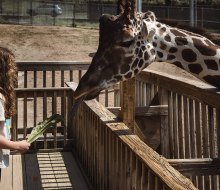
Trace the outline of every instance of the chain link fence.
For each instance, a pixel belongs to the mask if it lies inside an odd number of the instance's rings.
[[[116,10],[117,2],[78,2],[48,1],[41,1],[19,0],[0,0],[0,23],[8,23],[28,25],[45,25],[68,26],[75,26],[76,22],[97,22],[102,14],[107,13],[112,14],[116,14]],[[143,12],[149,10],[154,11],[158,19],[169,19],[181,21],[189,23],[190,17],[189,11],[190,13],[189,7],[163,6],[154,6],[146,4],[142,5]],[[220,8],[210,7],[198,7],[196,10],[197,26],[208,28],[214,30],[220,30]]]

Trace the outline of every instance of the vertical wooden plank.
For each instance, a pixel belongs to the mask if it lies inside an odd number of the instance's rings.
[[[173,129],[174,135],[174,155],[175,157],[173,158],[178,159],[179,157],[179,145],[178,130],[179,130],[177,126],[178,126],[178,107],[177,94],[175,93],[173,93],[173,127],[174,131]]]
[[[105,90],[105,105],[104,103],[105,107],[108,107],[109,103],[108,105],[109,101],[108,103],[109,98],[108,97],[109,91],[107,90]]]
[[[62,102],[63,106],[63,116],[62,114],[64,121],[62,123],[64,127],[64,142],[63,146],[65,147],[67,143],[67,100],[66,96],[67,98],[67,93],[65,89],[63,92],[63,98],[62,96],[63,100],[62,98],[63,104]]]
[[[133,152],[131,152],[130,164],[131,172],[131,189],[136,190],[136,171],[137,173],[136,164],[136,158]]]
[[[53,70],[52,73],[52,87],[55,87],[55,70]]]
[[[33,87],[36,88],[37,86],[37,71],[34,71],[34,80]]]
[[[185,137],[184,132],[183,119],[182,100],[182,96],[180,95],[179,94],[177,98],[178,104],[178,126],[177,126],[179,131],[178,136],[179,134],[179,154],[181,160],[181,158],[184,159],[185,157]]]
[[[17,140],[17,135],[18,121],[18,112],[16,112],[12,117],[12,140],[15,141]],[[18,98],[16,98],[15,109],[18,110]]]
[[[168,96],[168,115],[169,131],[169,151],[170,155],[169,158],[173,158],[175,157],[174,154],[174,142],[173,144],[174,140],[174,127],[173,120],[174,122],[173,115],[173,92],[169,91]]]
[[[183,96],[183,105],[184,109],[183,107],[184,115],[184,124],[185,140],[185,158],[191,158],[191,146],[190,133],[189,114],[189,102],[187,97]]]
[[[43,119],[44,121],[47,117],[47,93],[45,90],[43,94],[44,95],[43,98]],[[44,136],[44,149],[47,149],[47,135],[45,131]]]
[[[131,160],[130,162],[131,157],[131,153],[129,149],[126,147],[125,152],[125,164],[126,170],[125,168],[126,174],[126,184],[125,188],[126,187],[125,189],[131,189],[131,166],[130,164]]]
[[[136,161],[136,171],[137,169],[136,176],[136,189],[139,190],[141,189],[141,185],[142,173],[142,167],[141,160],[140,162],[137,158]]]
[[[146,189],[150,190],[154,190],[155,188],[155,177],[149,169],[148,171],[148,188]]]
[[[122,82],[121,105],[122,114],[123,122],[133,131],[134,131],[135,121],[135,78],[133,78],[126,81]]]
[[[26,180],[25,182],[26,176],[26,171],[24,169],[23,164],[26,164],[22,162],[22,155],[13,155],[13,168],[12,175],[13,175],[12,179],[13,189],[16,190],[22,190],[27,189],[26,184]]]
[[[167,158],[171,157],[170,156],[170,150],[169,143],[170,145],[169,139],[170,141],[169,136],[169,129],[168,120],[168,116],[161,115],[160,117],[161,119],[161,150],[162,155],[166,157]],[[168,91],[165,90],[161,88],[159,90],[159,94],[160,104],[163,105],[168,105]]]
[[[148,172],[144,164],[142,162],[142,167],[141,182],[141,190],[146,190],[147,188],[148,183],[147,178],[148,180],[147,175]]]
[[[27,96],[26,92],[24,92],[23,105],[23,130],[24,130],[23,134],[23,138],[25,139],[27,135]]]
[[[14,156],[10,155],[9,160],[9,167],[4,169],[1,169],[0,184],[0,189],[3,190],[14,190],[13,187],[13,157]]]
[[[61,87],[64,87],[64,70],[61,70]]]
[[[57,92],[55,91],[53,92],[52,103],[52,114],[58,113],[57,112]],[[55,125],[53,130],[54,142],[54,148],[57,148],[57,125]]]
[[[69,80],[72,81],[73,81],[73,70],[70,70],[69,73]]]
[[[47,85],[47,75],[46,71],[43,71],[43,87],[46,87]]]
[[[82,77],[82,70],[79,70],[78,73],[78,80],[79,82]]]
[[[25,70],[24,73],[24,88],[27,88],[27,70]]]

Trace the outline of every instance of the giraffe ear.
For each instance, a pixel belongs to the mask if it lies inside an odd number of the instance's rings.
[[[146,40],[150,40],[148,41],[152,40],[154,35],[155,35],[156,32],[157,31],[153,28],[148,27],[147,22],[145,21],[143,21],[142,30],[141,28],[141,33],[142,37]]]

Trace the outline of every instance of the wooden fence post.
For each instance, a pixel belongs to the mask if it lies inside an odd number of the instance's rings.
[[[121,84],[121,110],[123,122],[133,131],[134,131],[135,119],[135,86],[136,80],[137,79],[133,78],[126,81],[123,81]]]
[[[161,145],[161,153],[164,157],[168,158],[170,157],[169,146],[169,132],[168,119],[168,115],[162,115],[160,116],[161,118],[161,135],[160,133],[161,139],[160,141]],[[168,105],[168,91],[164,89],[160,88],[159,89],[159,97],[160,105]]]

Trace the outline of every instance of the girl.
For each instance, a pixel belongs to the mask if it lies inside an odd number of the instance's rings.
[[[9,123],[7,119],[9,119],[15,112],[15,103],[16,99],[15,96],[14,87],[16,87],[17,83],[17,71],[14,59],[14,55],[8,49],[0,47],[0,170],[1,172],[1,168],[4,168],[8,167],[9,163],[9,149],[16,150],[21,153],[29,149],[30,144],[25,140],[21,141],[18,141],[14,142],[10,140],[10,131],[8,125],[10,122]]]

